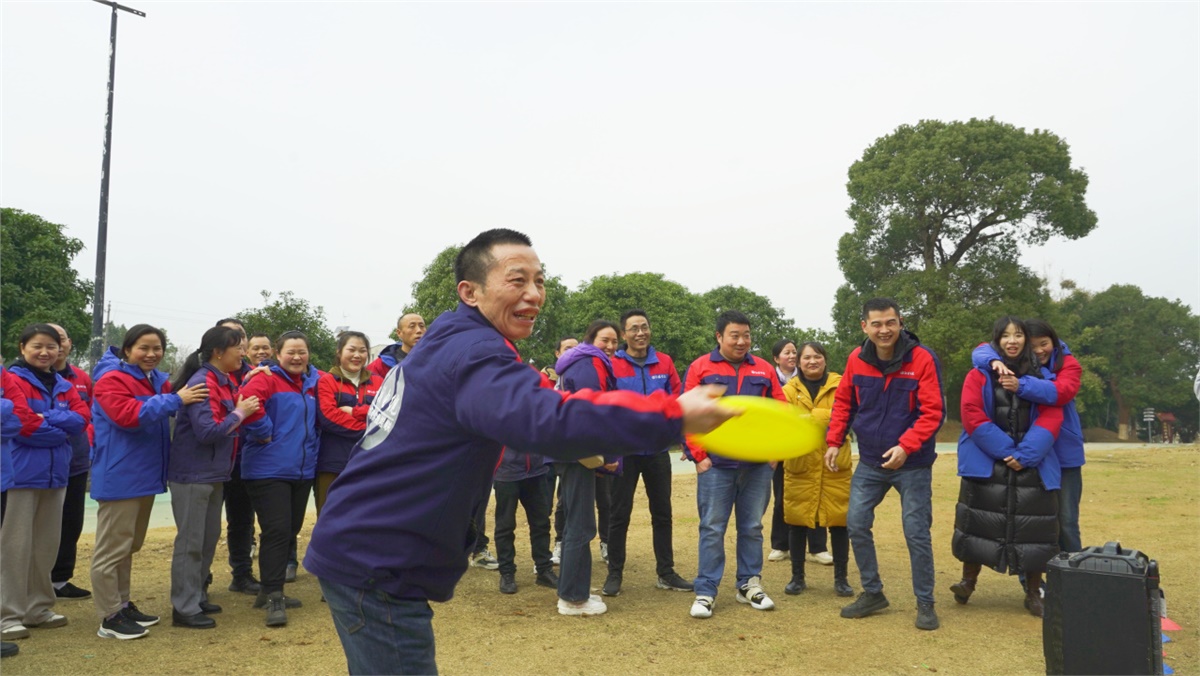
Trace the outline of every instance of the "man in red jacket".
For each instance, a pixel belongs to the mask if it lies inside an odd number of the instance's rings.
[[[826,466],[836,473],[836,458],[851,426],[858,440],[859,462],[852,479],[847,525],[864,591],[854,603],[841,609],[842,618],[861,618],[889,607],[879,573],[872,531],[875,508],[893,487],[901,495],[903,528],[909,552],[914,594],[917,599],[917,629],[932,630],[940,626],[934,608],[934,566],[930,530],[932,522],[932,466],[936,458],[935,437],[945,418],[940,363],[932,350],[921,345],[917,337],[904,329],[897,303],[889,298],[874,298],[863,304],[862,328],[868,339],[850,355],[837,392],[827,436]]]

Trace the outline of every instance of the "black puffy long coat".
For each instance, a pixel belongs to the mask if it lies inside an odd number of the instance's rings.
[[[1015,471],[1000,461],[996,461],[989,479],[962,478],[956,513],[952,549],[954,556],[965,563],[977,563],[1007,574],[1044,571],[1047,563],[1058,551],[1058,491],[1045,490],[1036,467]],[[1030,426],[1029,403],[1001,388],[993,376],[993,421],[1019,442]]]

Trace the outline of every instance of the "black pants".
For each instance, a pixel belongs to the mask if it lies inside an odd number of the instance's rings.
[[[65,583],[72,579],[76,567],[77,546],[83,527],[88,477],[88,471],[69,477],[63,506],[62,523],[59,548],[57,558],[51,573],[51,580],[55,583]]]
[[[613,478],[611,508],[609,520],[608,567],[610,572],[622,573],[626,560],[626,542],[639,476],[643,477],[648,500],[652,530],[652,539],[658,577],[665,577],[674,572],[673,551],[673,531],[671,501],[671,491],[672,479],[669,453],[664,452],[653,455],[629,455],[624,458],[623,474]]]
[[[511,574],[516,572],[515,548],[516,509],[519,502],[524,509],[530,533],[531,554],[537,573],[552,571],[550,544],[550,510],[545,488],[545,476],[538,476],[516,481],[495,481],[494,486],[496,499],[494,535],[500,574]]]
[[[773,505],[770,538],[772,550],[790,551],[789,527],[784,520],[783,505],[783,462],[777,465],[773,475]],[[808,550],[812,555],[827,551],[827,530],[823,527],[808,529],[807,538]]]
[[[264,592],[269,594],[283,589],[291,542],[300,530],[305,516],[312,480],[265,479],[244,481],[262,532],[259,560],[260,580]]]
[[[234,579],[253,577],[251,552],[254,542],[254,533],[255,513],[245,484],[240,477],[240,460],[233,468],[231,479],[224,484],[224,494],[227,528],[228,562]]]
[[[847,528],[843,526],[828,527],[832,547],[831,552],[833,558],[835,577],[845,578],[849,556],[849,538]],[[804,550],[806,542],[812,542],[810,537],[812,529],[802,526],[789,526],[790,556],[793,576],[804,577],[805,563]]]
[[[490,540],[486,534],[486,516],[488,504],[490,497],[490,492],[488,498],[479,506],[478,510],[472,517],[472,521],[470,525],[470,531],[474,536],[474,545],[472,553],[477,554],[484,552],[487,548]]]

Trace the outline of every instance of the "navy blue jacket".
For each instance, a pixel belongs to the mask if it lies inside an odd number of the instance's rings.
[[[625,392],[585,392],[569,395],[542,386],[549,381],[520,360],[516,350],[477,310],[461,303],[455,311],[441,315],[410,354],[386,378],[370,411],[366,436],[354,450],[345,470],[333,483],[305,557],[304,566],[319,578],[365,590],[380,590],[399,598],[447,601],[465,571],[475,536],[470,532],[472,517],[488,497],[503,445],[565,459],[580,459],[606,450],[624,453],[664,447],[681,434],[682,412],[677,401],[660,395],[648,398]]]
[[[177,483],[221,483],[230,479],[234,462],[238,428],[244,417],[236,409],[239,389],[233,379],[206,362],[187,382],[188,387],[203,385],[208,388],[209,395],[207,399],[185,406],[177,420],[169,461],[168,480]]]
[[[69,473],[72,477],[87,472],[90,467],[90,460],[92,443],[91,439],[93,433],[90,422],[88,426],[84,431],[70,436],[72,451]],[[69,363],[58,373],[74,386],[83,403],[90,409],[92,400],[92,381],[88,373]]]

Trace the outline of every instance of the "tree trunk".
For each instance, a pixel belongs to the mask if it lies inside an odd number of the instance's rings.
[[[1129,404],[1122,395],[1114,378],[1109,384],[1118,409],[1117,416],[1118,429],[1117,431],[1119,440],[1126,441],[1130,439],[1130,430],[1129,426],[1130,414]]]

